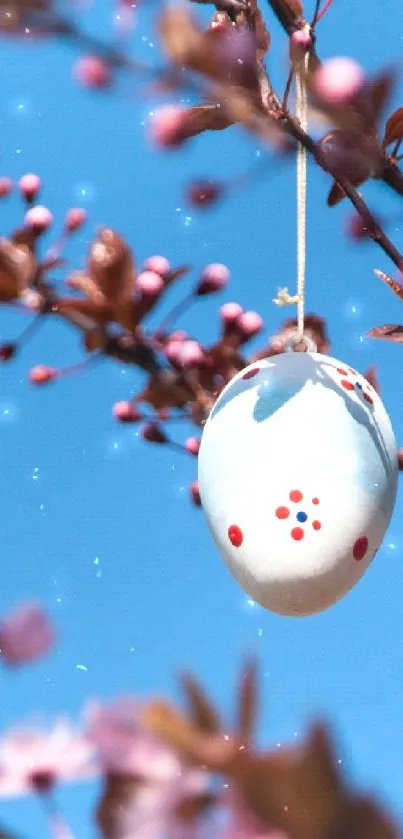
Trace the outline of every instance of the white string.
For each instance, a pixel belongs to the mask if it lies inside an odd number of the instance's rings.
[[[297,338],[302,342],[304,334],[306,259],[306,212],[307,190],[307,152],[304,146],[299,143],[297,149],[297,167],[296,171],[297,177],[297,291],[296,295],[290,295],[287,288],[279,289],[277,296],[273,302],[280,306],[292,304],[297,304],[298,315]],[[296,75],[296,115],[303,130],[307,131],[308,117],[308,100],[305,79],[308,68],[309,54],[307,53],[304,58],[302,72],[297,70]]]
[[[299,142],[297,150],[297,270],[298,324],[298,337],[302,340],[304,332],[305,294],[306,266],[306,212],[307,190],[307,152],[304,146]],[[307,53],[304,60],[303,75],[299,71],[296,76],[296,115],[299,120],[303,130],[307,131],[308,111],[308,103],[305,77],[308,67],[309,54]]]

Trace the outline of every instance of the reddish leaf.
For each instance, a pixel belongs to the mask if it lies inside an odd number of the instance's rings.
[[[217,733],[220,729],[219,720],[214,708],[201,687],[192,676],[186,674],[182,676],[182,686],[187,698],[193,723],[200,731],[212,734]]]
[[[303,7],[300,0],[269,0],[269,3],[273,11],[286,31],[290,34],[303,23]]]
[[[87,261],[87,273],[106,300],[129,299],[133,289],[135,278],[135,271],[132,253],[123,238],[115,231],[110,228],[105,227],[100,229],[98,236],[91,245]]]
[[[387,70],[376,76],[371,82],[368,89],[372,109],[372,113],[375,124],[378,124],[380,118],[385,107],[392,93],[396,77],[395,71]]]
[[[369,383],[379,396],[380,393],[380,388],[377,375],[375,366],[371,366],[364,374],[364,376]]]
[[[394,279],[384,272],[377,269],[375,269],[374,272],[376,276],[383,280],[396,295],[401,299],[403,299],[403,285],[398,281]]]
[[[226,112],[224,108],[219,105],[209,104],[192,107],[186,110],[183,115],[183,126],[181,130],[181,135],[185,138],[190,138],[209,130],[222,130],[233,124],[233,121]]]
[[[403,471],[403,448],[399,448],[398,451],[398,460],[399,470],[402,471]]]
[[[373,328],[366,333],[368,337],[371,337],[377,339],[382,339],[398,343],[403,343],[403,325],[384,325]]]
[[[385,132],[382,145],[384,149],[392,143],[403,140],[403,107],[399,107],[389,118],[386,123]]]
[[[237,731],[243,741],[244,746],[248,743],[252,735],[256,720],[257,710],[257,670],[254,662],[249,662],[244,669],[241,678],[239,697],[239,717]]]

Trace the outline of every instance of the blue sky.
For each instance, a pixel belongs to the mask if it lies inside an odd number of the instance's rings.
[[[27,596],[43,599],[55,617],[62,637],[57,651],[37,667],[2,677],[1,728],[36,714],[78,713],[86,697],[108,698],[123,692],[177,694],[176,673],[190,665],[226,712],[230,713],[236,674],[244,653],[253,651],[260,657],[265,715],[261,725],[261,740],[281,744],[301,736],[307,721],[317,714],[332,720],[338,738],[340,758],[357,784],[376,790],[403,817],[401,782],[403,667],[401,490],[389,531],[374,564],[358,587],[336,607],[320,616],[295,621],[277,617],[250,605],[219,559],[201,513],[190,508],[186,487],[197,471],[195,461],[143,443],[131,427],[117,427],[110,407],[142,385],[141,375],[108,361],[86,374],[40,391],[28,386],[27,373],[32,364],[75,361],[81,357],[76,335],[60,324],[49,324],[14,363],[0,368],[0,484],[2,555],[0,612]],[[1,173],[16,178],[29,171],[39,172],[45,183],[43,198],[60,221],[69,205],[86,206],[91,222],[66,251],[73,267],[81,267],[88,242],[99,222],[115,226],[130,242],[139,260],[160,252],[176,263],[191,262],[196,271],[209,261],[227,262],[232,274],[231,285],[219,302],[234,300],[264,315],[267,335],[273,334],[283,315],[270,302],[279,285],[293,287],[295,274],[294,171],[290,163],[275,175],[268,169],[251,189],[233,195],[221,208],[200,216],[184,205],[181,184],[193,175],[224,177],[252,165],[262,151],[237,129],[195,140],[184,153],[164,155],[149,148],[144,126],[154,105],[132,80],[123,80],[116,95],[92,95],[73,86],[70,75],[74,52],[61,45],[39,43],[26,46],[3,39],[1,47],[2,96],[0,101]],[[403,321],[402,305],[372,274],[372,268],[389,269],[388,261],[373,245],[353,246],[342,234],[347,207],[326,210],[326,176],[309,168],[307,308],[327,318],[335,355],[361,371],[376,363],[384,398],[398,437],[403,442],[401,347],[362,338],[375,324]],[[365,0],[336,0],[320,27],[320,55],[350,54],[373,73],[391,60],[401,61],[403,12],[399,0],[384,0],[369,12]],[[43,835],[43,823],[36,802],[1,803],[0,817],[32,837]],[[60,795],[78,835],[89,836],[86,820],[94,792],[75,788]],[[217,299],[205,300],[182,323],[207,341],[218,331]],[[378,185],[366,188],[367,199],[395,217],[389,232],[402,249],[403,214],[396,199]],[[144,11],[132,42],[137,54],[156,61],[154,11]],[[85,26],[96,34],[108,38],[113,3],[99,2],[85,16]],[[268,61],[276,81],[285,77],[286,45],[278,26],[272,22],[274,47]],[[20,221],[20,204],[14,199],[0,206],[2,233]],[[6,341],[21,329],[20,317],[0,313],[0,335]]]

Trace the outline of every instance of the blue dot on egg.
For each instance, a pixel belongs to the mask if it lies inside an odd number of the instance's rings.
[[[303,523],[304,522],[306,521],[308,517],[306,513],[302,511],[300,513],[299,511],[296,517],[298,521]]]
[[[356,384],[356,387],[360,390],[362,390],[362,386],[358,381]]]

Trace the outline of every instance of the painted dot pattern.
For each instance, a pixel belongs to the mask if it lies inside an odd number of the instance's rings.
[[[288,519],[293,511],[289,506],[281,505],[276,508],[275,515],[278,519],[283,520]],[[304,497],[303,492],[298,489],[292,489],[289,493],[289,499],[292,504],[300,504]],[[291,527],[290,534],[291,538],[295,541],[300,541],[304,538],[305,532],[303,528],[299,526]],[[305,510],[296,508],[295,513],[295,518],[301,525],[309,521],[309,515]],[[309,523],[314,531],[320,530],[322,526],[320,521],[316,519]],[[317,506],[320,502],[318,497],[313,497],[311,500],[312,505]]]
[[[372,406],[375,402],[369,392],[370,385],[368,383],[365,390],[360,381],[353,381],[348,376],[357,377],[359,373],[351,368],[346,369],[339,367],[336,370],[340,377],[340,385],[345,391],[352,392],[354,391],[360,393],[367,404]]]
[[[256,367],[255,367],[246,372],[242,377],[243,380],[248,380],[252,378],[258,374],[260,368]]]
[[[353,555],[354,559],[358,561],[362,560],[365,556],[367,552],[368,548],[368,539],[364,536],[360,536],[356,541],[353,548]]]
[[[237,525],[231,525],[228,529],[228,536],[229,540],[233,546],[237,548],[241,546],[243,542],[243,534],[241,528]]]

